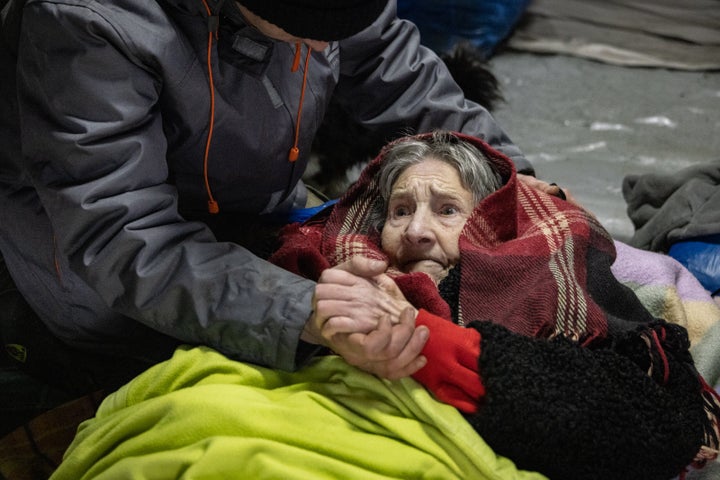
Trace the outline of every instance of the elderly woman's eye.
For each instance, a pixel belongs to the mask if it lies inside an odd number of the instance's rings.
[[[459,209],[457,207],[450,205],[446,205],[441,208],[440,213],[443,215],[454,215],[458,213],[459,213]]]
[[[396,217],[401,217],[405,216],[410,215],[410,210],[408,207],[404,206],[396,206],[393,210],[393,215]]]

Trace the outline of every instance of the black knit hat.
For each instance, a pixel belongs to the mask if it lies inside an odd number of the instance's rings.
[[[292,35],[301,38],[322,41],[330,41],[343,39],[358,33],[376,20],[389,0],[240,0],[239,3],[261,18],[281,28]]]

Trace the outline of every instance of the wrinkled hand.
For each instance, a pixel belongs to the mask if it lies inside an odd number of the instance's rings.
[[[348,363],[385,378],[394,379],[409,375],[424,365],[424,358],[420,354],[427,337],[427,328],[415,329],[414,319],[417,312],[408,302],[393,280],[384,273],[387,266],[386,262],[359,257],[355,257],[349,261],[323,272],[318,281],[313,299],[314,312],[306,324],[301,338],[306,341],[326,346],[345,358]]]
[[[408,376],[425,366],[426,358],[421,353],[429,334],[427,327],[415,327],[415,319],[416,311],[412,308],[408,308],[401,313],[398,323],[393,324],[386,318],[381,319],[376,329],[367,333],[340,333],[333,336],[330,340],[330,348],[345,359],[348,363],[380,377],[392,380]]]
[[[565,197],[565,200],[578,206],[581,206],[567,188],[563,187],[563,188],[544,181],[530,175],[521,174],[517,173],[517,178],[524,184],[535,189],[551,195],[561,197],[561,190]]]
[[[367,333],[377,328],[380,320],[385,319],[392,323],[398,323],[403,310],[411,306],[393,280],[384,273],[388,263],[357,256],[344,263],[323,272],[318,281],[313,300],[314,313],[310,320],[310,329],[315,333],[322,332],[322,337],[329,338],[338,333],[353,333],[362,332]]]

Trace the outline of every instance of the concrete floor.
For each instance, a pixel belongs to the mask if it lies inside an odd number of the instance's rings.
[[[506,102],[496,108],[494,116],[535,166],[538,177],[570,189],[575,197],[595,214],[615,238],[626,241],[635,230],[626,214],[626,206],[621,193],[622,178],[627,175],[654,172],[669,173],[690,165],[720,159],[720,72],[693,72],[646,68],[621,67],[565,55],[545,55],[507,51],[493,56],[490,67],[501,83]]]

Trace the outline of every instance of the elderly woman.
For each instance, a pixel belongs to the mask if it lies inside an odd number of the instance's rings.
[[[438,283],[446,277],[449,270],[460,261],[458,242],[462,229],[478,203],[501,186],[501,179],[481,152],[470,143],[464,142],[449,134],[437,133],[429,140],[411,139],[398,143],[386,152],[384,164],[379,173],[378,186],[381,200],[375,203],[375,228],[381,232],[381,248],[388,256],[391,267],[406,273],[420,271],[428,274]]]
[[[399,309],[405,309],[401,322],[430,331],[423,353],[427,363],[412,375],[440,399],[455,406],[496,452],[512,459],[520,468],[539,471],[554,480],[626,478],[667,479],[682,473],[689,464],[698,466],[717,455],[717,399],[692,366],[685,329],[652,317],[632,292],[617,281],[609,269],[616,255],[611,238],[591,214],[567,201],[531,189],[518,182],[510,160],[478,139],[442,131],[398,140],[387,147],[328,215],[288,229],[274,262],[321,283],[335,280],[326,276],[327,268],[361,256],[388,262],[388,274],[377,278],[379,286],[393,294]],[[348,324],[347,329],[333,334],[373,335],[373,331],[396,326]]]

